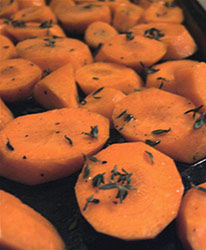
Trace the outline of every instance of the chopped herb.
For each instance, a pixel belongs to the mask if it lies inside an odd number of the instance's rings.
[[[91,196],[86,199],[86,203],[83,209],[84,212],[87,208],[89,203],[92,203],[97,204],[101,201],[98,199],[93,199],[94,194],[91,195]]]
[[[83,153],[82,153],[84,161],[85,163],[87,159],[87,158],[85,154]]]
[[[154,147],[154,146],[158,145],[161,141],[156,140],[158,141],[152,141],[148,139],[144,142],[150,146]]]
[[[39,28],[51,28],[52,26],[52,20],[47,20],[42,22],[41,22],[39,26]]]
[[[49,69],[47,69],[43,71],[44,75],[46,75],[46,76],[50,74],[51,73],[53,72]]]
[[[197,190],[199,190],[205,192],[206,192],[206,188],[199,186],[197,186],[192,183],[191,182],[191,187]]]
[[[195,130],[196,129],[198,129],[201,128],[205,123],[206,125],[206,120],[205,113],[204,111],[203,114],[197,119],[196,120],[193,126]]]
[[[147,77],[148,74],[152,74],[157,72],[161,69],[154,69],[150,67],[146,67],[143,62],[139,61],[141,62],[139,62],[143,69],[142,73],[142,77],[145,82]]]
[[[92,77],[93,80],[99,80],[99,78],[97,77]]]
[[[14,148],[11,144],[9,138],[7,138],[7,142],[6,145],[9,150],[14,151]]]
[[[152,134],[158,134],[167,133],[171,131],[171,128],[170,128],[166,130],[162,129],[160,129],[152,131]]]
[[[93,7],[95,5],[91,4],[87,4],[89,5],[86,5],[82,8],[88,9]]]
[[[165,36],[165,34],[161,32],[161,30],[154,28],[149,29],[145,30],[144,35],[146,37],[152,39],[158,40],[163,37]]]
[[[9,47],[10,46],[5,46],[2,48],[8,49]]]
[[[132,114],[128,114],[124,117],[124,121],[129,122],[129,121],[134,119],[134,118]]]
[[[126,40],[128,40],[129,41],[134,39],[133,33],[131,32],[127,32],[126,35]]]
[[[55,47],[55,41],[54,41],[49,38],[47,38],[43,39],[49,43],[44,44],[46,45],[44,46],[51,47]]]
[[[118,176],[118,181],[117,179],[118,184],[119,182],[123,182],[121,184],[123,185],[126,181],[128,185],[129,184],[131,183],[131,179],[132,173],[128,173],[125,169],[122,168],[123,173],[121,173],[118,171],[117,170],[117,165],[115,165],[113,170],[111,172],[112,174],[110,178],[112,180],[114,180],[114,177],[117,176]]]
[[[92,183],[93,187],[99,187],[99,186],[102,182],[104,185],[104,177],[105,173],[101,173],[103,174],[98,174],[92,179]]]
[[[198,113],[200,110],[204,105],[202,105],[194,109],[191,109],[185,112],[184,114],[187,114],[193,112],[193,120],[195,117],[197,112]]]
[[[127,111],[127,109],[125,110],[116,117],[116,119],[118,119],[124,115]]]
[[[68,141],[71,146],[73,146],[73,143],[71,139],[66,135],[63,137]]]
[[[101,162],[95,157],[88,157],[88,159],[94,162]]]
[[[160,89],[162,89],[164,84],[164,82],[161,82],[159,88]]]
[[[84,169],[83,176],[83,178],[87,178],[88,177],[90,173],[90,169],[88,164],[87,163]]]
[[[152,164],[154,164],[154,158],[151,152],[147,151],[144,152],[147,153],[149,156]]]
[[[101,99],[101,97],[99,96],[93,96],[94,99]]]
[[[90,133],[84,132],[81,133],[84,134],[96,139],[98,138],[98,126],[97,125],[93,126],[95,127],[91,126],[91,129]]]
[[[94,96],[98,93],[104,89],[104,87],[102,87],[96,90],[96,91],[92,93],[92,96]]]
[[[15,27],[22,27],[20,28],[26,27],[26,25],[25,21],[21,20],[12,20],[10,21],[12,26]]]

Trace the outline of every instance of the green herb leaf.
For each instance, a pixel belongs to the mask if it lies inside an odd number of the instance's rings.
[[[67,141],[68,141],[71,146],[73,146],[73,142],[72,141],[69,137],[65,135],[66,136],[64,136]]]
[[[191,182],[191,187],[197,190],[199,190],[205,192],[206,192],[206,188],[199,186],[197,186],[192,183]]]
[[[92,157],[88,157],[88,159],[94,162],[100,162],[96,157],[90,156]]]
[[[129,41],[134,39],[133,32],[127,32],[126,35],[126,40],[128,40]]]
[[[55,47],[55,42],[57,41],[52,40],[49,38],[48,38],[43,39],[49,43],[44,44],[46,45],[44,46],[51,47]]]
[[[52,26],[52,20],[47,20],[42,22],[41,22],[39,26],[39,28],[51,28]]]
[[[103,190],[107,190],[117,188],[119,185],[116,183],[112,182],[107,184],[106,184],[99,187],[99,189]]]
[[[171,131],[171,128],[170,128],[166,130],[162,129],[160,129],[152,131],[152,134],[158,134],[167,133]]]
[[[90,173],[90,169],[88,164],[87,163],[84,169],[83,176],[83,178],[87,178],[88,177]]]
[[[159,71],[161,69],[155,69],[148,67],[145,66],[143,62],[140,61],[140,65],[142,66],[143,70],[146,74],[146,75],[155,73]]]
[[[9,138],[7,138],[7,142],[6,145],[9,150],[14,151],[14,148],[11,144]]]
[[[149,156],[152,164],[154,164],[154,158],[152,153],[148,151],[145,151],[145,154],[146,152]]]
[[[150,29],[145,30],[144,35],[144,36],[148,38],[157,40],[160,41],[158,40],[166,35],[160,30],[155,28],[152,28]]]
[[[94,194],[91,195],[91,196],[86,199],[86,203],[83,209],[84,212],[87,208],[89,203],[92,203],[97,204],[101,201],[98,199],[93,199]]]
[[[104,89],[104,87],[102,87],[96,90],[96,91],[92,93],[92,96],[94,96],[98,93]]]
[[[124,121],[128,122],[134,119],[135,119],[132,114],[128,114],[124,117]]]
[[[148,139],[144,141],[146,142],[144,143],[148,144],[148,145],[153,147],[159,144],[161,141],[156,140],[158,141],[152,141]]]
[[[99,186],[102,182],[104,185],[104,177],[105,173],[101,173],[103,174],[98,174],[92,179],[92,183],[93,187],[99,187]]]
[[[22,28],[26,27],[26,22],[22,20],[11,20],[11,25],[14,27],[18,27]]]
[[[116,117],[116,119],[118,119],[124,115],[127,111],[127,109],[125,110]]]
[[[87,158],[85,154],[83,153],[82,153],[84,161],[85,163],[87,159]]]
[[[93,126],[95,127],[91,126],[91,131],[89,133],[85,132],[82,132],[82,134],[84,134],[96,139],[98,138],[98,126],[97,125]]]
[[[196,115],[204,105],[202,105],[198,107],[197,108],[188,110],[189,111],[184,112],[184,114],[187,114],[193,112],[193,119],[194,119]]]

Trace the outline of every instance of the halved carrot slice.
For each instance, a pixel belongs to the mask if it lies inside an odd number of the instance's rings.
[[[57,16],[61,15],[61,14],[64,10],[66,8],[69,6],[74,6],[75,4],[76,3],[72,0],[52,0],[49,2],[49,6],[55,14]]]
[[[2,100],[0,97],[0,130],[9,122],[14,118],[12,113]]]
[[[109,121],[104,117],[96,113],[90,112],[86,110],[77,108],[63,108],[41,113],[21,116],[15,119],[2,129],[0,133],[0,155],[1,159],[0,166],[0,175],[19,182],[30,185],[34,185],[58,179],[70,175],[82,167],[84,160],[83,153],[87,156],[95,153],[100,150],[108,138],[109,134]]]
[[[140,142],[130,143],[114,144],[94,155],[96,161],[87,160],[75,186],[75,192],[79,207],[82,214],[89,223],[93,226],[96,231],[125,240],[139,240],[155,238],[177,215],[183,192],[183,185],[180,176],[172,159],[163,154],[151,147]]]
[[[148,39],[144,37],[140,36],[134,36],[130,33],[118,35],[104,43],[97,54],[95,58],[96,61],[101,61],[117,63],[127,66],[139,71],[142,69],[141,62],[146,66],[150,66],[159,61],[166,53],[166,47],[164,43],[152,39]]]
[[[0,35],[0,61],[8,59],[17,57],[17,53],[16,49],[14,45],[9,38],[5,37],[7,36]]]
[[[201,115],[196,113],[195,106],[190,100],[178,95],[173,94],[169,92],[155,88],[149,88],[131,94],[120,101],[115,106],[112,117],[115,128],[129,141],[143,141],[155,146],[157,149],[178,161],[189,163],[193,163],[198,160],[203,159],[206,155],[206,127],[204,124],[204,116],[199,116]]]
[[[193,186],[196,187],[188,190],[184,197],[182,201],[177,219],[177,229],[179,237],[184,245],[185,249],[190,249],[201,250],[206,249],[206,240],[205,242],[206,234],[206,219],[205,215],[206,203],[206,183],[197,186]]]
[[[18,9],[18,5],[17,0],[1,0],[0,16],[0,18],[10,18]]]
[[[96,90],[102,87],[109,87],[117,89],[127,94],[132,92],[136,89],[138,89],[142,87],[143,82],[139,75],[133,70],[123,65],[112,63],[99,62],[95,62],[84,66],[75,71],[75,76],[76,80],[80,87],[83,91],[87,95]]]
[[[177,88],[175,78],[175,72],[180,69],[186,68],[197,64],[198,62],[199,61],[187,60],[174,60],[172,61],[167,61],[160,64],[156,64],[156,65],[152,67],[152,72],[147,75],[146,82],[146,87],[153,87],[160,88],[167,91],[177,94]]]
[[[32,93],[34,85],[39,81],[42,75],[42,72],[40,68],[36,65],[30,61],[24,59],[18,58],[16,59],[10,59],[0,62],[0,97],[4,100],[10,102],[16,101],[23,100],[27,97],[29,97]]]
[[[41,105],[47,109],[61,108],[68,107],[78,107],[78,95],[77,88],[74,75],[74,71],[73,67],[70,63],[63,66],[49,74],[49,75],[45,77],[35,85],[33,94],[36,101],[40,103]]]
[[[17,0],[19,8],[22,9],[35,6],[42,6],[46,5],[46,0],[28,0],[30,1],[26,0]]]
[[[19,249],[26,250],[31,249],[64,250],[65,245],[59,234],[52,224],[45,218],[37,212],[14,196],[5,191],[0,190],[0,204],[1,224],[0,249]]]
[[[51,22],[56,23],[57,21],[55,14],[52,11],[48,6],[32,6],[34,7],[25,8],[20,10],[15,13],[12,17],[13,20],[23,20],[27,22],[42,22],[47,20],[53,21]]]
[[[134,3],[140,6],[145,9],[146,9],[151,6],[151,4],[158,2],[162,2],[167,4],[168,5],[172,5],[170,6],[174,5],[174,0],[133,0]]]
[[[197,48],[197,46],[193,38],[188,31],[184,25],[171,23],[159,23],[151,22],[153,23],[144,24],[140,24],[130,29],[130,33],[131,32],[135,35],[139,35],[144,36],[150,39],[155,39],[161,41],[165,43],[167,47],[167,51],[164,57],[163,56],[163,60],[175,60],[182,59],[188,57],[192,55],[196,52]]]
[[[29,39],[19,42],[16,47],[18,53],[20,57],[31,60],[36,64],[43,70],[54,70],[70,62],[74,67],[76,69],[81,67],[86,64],[91,63],[93,60],[91,53],[87,45],[80,41],[76,39],[60,37],[52,36],[50,37],[39,38],[33,39]]]

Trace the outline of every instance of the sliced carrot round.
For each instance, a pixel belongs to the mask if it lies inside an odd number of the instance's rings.
[[[0,130],[9,122],[14,118],[12,113],[2,100],[0,97]]]
[[[8,0],[1,0],[0,13],[0,18],[9,18],[15,13],[16,13],[17,10],[18,12],[18,5],[17,0],[12,0],[14,1]]]
[[[19,8],[22,9],[35,6],[42,6],[46,5],[46,0],[28,0],[30,1],[26,0],[17,0]]]
[[[36,65],[30,61],[25,59],[17,58],[18,59],[13,59],[5,60],[0,63],[0,97],[4,100],[10,102],[22,100],[31,95],[33,90],[34,85],[41,79],[42,73],[41,69]]]
[[[109,120],[98,114],[81,109],[75,108],[63,108],[41,113],[21,116],[10,122],[0,133],[0,158],[2,159],[0,165],[0,175],[13,180],[29,185],[33,185],[50,181],[70,175],[81,168],[84,160],[83,155],[91,155],[100,150],[108,138],[109,134]]]
[[[14,45],[9,38],[5,37],[7,36],[0,35],[0,61],[8,59],[17,57],[17,53],[16,49]]]
[[[96,61],[103,61],[117,63],[125,65],[130,67],[136,70],[142,70],[141,61],[146,66],[150,66],[157,62],[165,55],[166,51],[166,47],[164,43],[152,39],[148,39],[144,37],[140,36],[134,36],[130,33],[118,35],[106,42],[104,44],[100,49],[95,58]]]
[[[135,89],[139,89],[142,85],[142,80],[138,74],[133,70],[123,65],[112,63],[99,62],[95,62],[84,66],[78,69],[75,73],[76,80],[82,90],[85,94],[89,94],[94,91],[102,87],[109,87],[114,88],[120,90],[125,93],[132,93]]]
[[[89,223],[93,226],[96,231],[125,240],[138,240],[154,238],[176,217],[180,203],[183,191],[183,186],[180,176],[172,159],[163,154],[151,147],[140,142],[130,143],[114,144],[101,151],[97,154],[93,156],[96,160],[95,162],[88,159],[77,181],[75,188],[76,196],[81,213]]]
[[[62,37],[50,36],[52,37],[37,38],[33,39],[29,39],[19,42],[16,47],[18,52],[19,56],[32,61],[38,65],[42,70],[54,70],[70,62],[74,67],[76,69],[86,64],[91,63],[93,59],[90,51],[87,45],[80,41],[76,39]]]

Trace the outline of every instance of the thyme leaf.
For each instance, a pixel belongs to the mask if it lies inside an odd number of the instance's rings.
[[[161,32],[161,30],[154,28],[149,29],[145,30],[144,35],[144,36],[148,38],[158,40],[159,42],[159,39],[165,36],[165,34]]]
[[[99,187],[99,186],[102,182],[104,185],[104,177],[105,173],[101,173],[103,174],[98,174],[92,179],[92,183],[93,187]]]
[[[26,22],[22,20],[11,20],[11,25],[14,27],[20,27],[21,28],[26,27]]]
[[[90,173],[90,169],[88,164],[87,163],[84,169],[83,176],[83,178],[87,178],[88,177]]]
[[[68,141],[71,146],[73,146],[73,143],[71,139],[66,135],[63,137]]]
[[[158,140],[154,141],[148,139],[144,141],[146,142],[144,143],[148,144],[148,145],[153,147],[159,144],[161,141]]]
[[[94,162],[100,162],[96,157],[90,156],[92,157],[88,157],[88,159]]]
[[[171,131],[171,128],[170,128],[166,130],[164,129],[159,129],[152,131],[152,134],[158,134],[167,133]]]
[[[154,164],[154,158],[152,153],[148,151],[145,151],[145,154],[146,152],[149,156],[152,164]]]
[[[48,38],[43,39],[49,43],[44,44],[46,45],[44,46],[51,47],[55,47],[55,42],[57,41],[52,40],[49,38]]]
[[[96,91],[92,93],[92,96],[94,96],[98,93],[104,89],[104,87],[102,87],[96,90]]]
[[[124,115],[127,111],[127,109],[125,110],[116,117],[116,119],[118,119]]]
[[[82,132],[82,134],[84,134],[96,139],[98,138],[98,127],[96,124],[95,126],[91,126],[91,131],[89,133],[85,132]]]
[[[7,142],[6,145],[9,150],[14,151],[14,148],[11,144],[9,138],[7,138]]]
[[[128,40],[129,41],[134,39],[133,33],[131,32],[127,32],[126,35],[126,40]]]
[[[47,20],[42,22],[41,22],[39,26],[39,28],[51,28],[52,26],[52,20]]]
[[[193,120],[195,117],[197,112],[198,113],[200,110],[204,105],[202,105],[198,107],[197,108],[188,110],[189,111],[184,112],[184,114],[187,114],[193,112]]]
[[[93,193],[91,196],[90,196],[86,199],[86,203],[83,209],[84,212],[87,208],[89,203],[92,203],[97,204],[101,201],[98,199],[93,199],[94,195]]]
[[[198,129],[201,128],[205,123],[206,125],[206,120],[205,113],[204,111],[203,114],[198,118],[196,120],[193,126],[195,130],[196,129]]]

